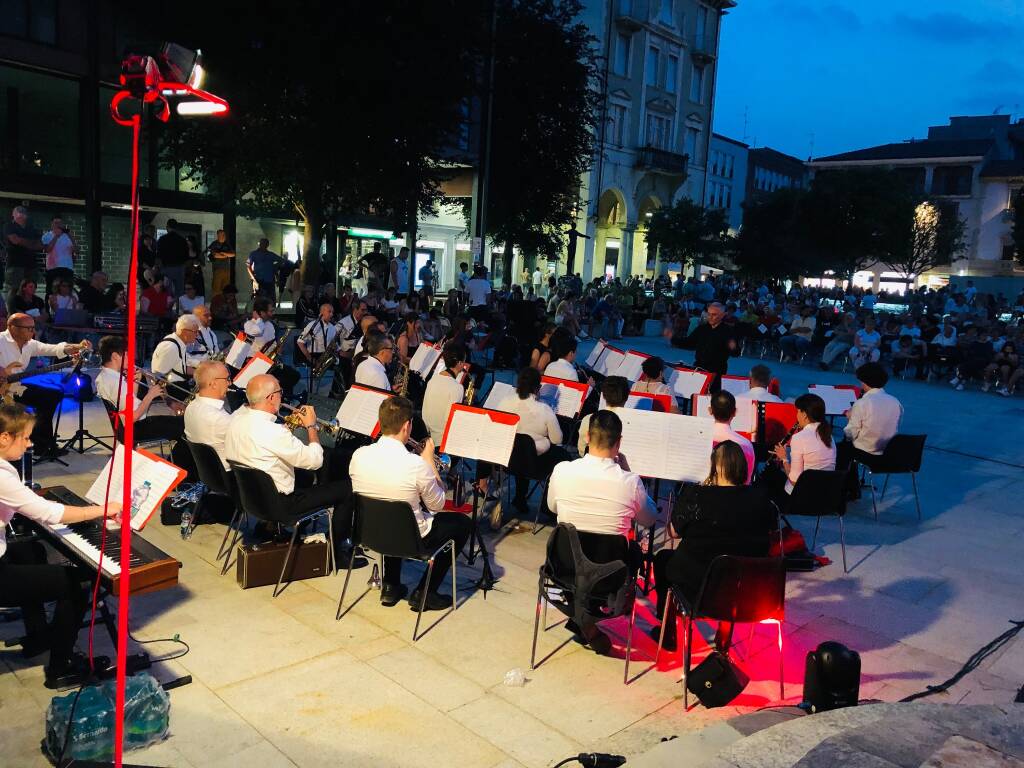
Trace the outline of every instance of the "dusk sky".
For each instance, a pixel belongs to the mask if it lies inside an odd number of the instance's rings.
[[[740,0],[723,20],[714,130],[732,138],[744,140],[744,114],[747,110],[746,143],[776,148],[804,159],[812,152],[817,156],[925,136],[928,125],[947,123],[949,115],[1004,113],[1020,117],[1024,108],[1024,0],[833,0],[827,3],[798,0]]]

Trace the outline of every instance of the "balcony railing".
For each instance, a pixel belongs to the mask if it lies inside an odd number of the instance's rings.
[[[639,30],[643,27],[643,21],[639,18],[630,10],[622,10],[615,14],[615,24],[621,29],[633,32]]]
[[[690,53],[695,62],[702,65],[709,63],[715,59],[715,38],[708,34],[698,34],[691,37]]]
[[[675,153],[659,148],[647,146],[639,149],[636,163],[636,167],[650,170],[655,172],[685,177],[687,173],[689,155]]]

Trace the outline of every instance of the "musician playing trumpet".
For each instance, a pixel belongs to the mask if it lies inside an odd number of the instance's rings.
[[[57,356],[74,355],[91,348],[88,340],[77,344],[70,344],[63,342],[56,344],[46,344],[34,339],[36,328],[34,317],[23,313],[14,313],[7,319],[7,330],[0,334],[0,383],[5,385],[8,376],[26,371],[33,356]],[[38,448],[36,456],[59,455],[52,424],[53,416],[64,395],[61,391],[31,385],[9,384],[15,400],[33,408],[37,415],[33,435],[33,442]]]
[[[413,404],[407,398],[396,396],[384,400],[379,406],[380,439],[374,444],[355,450],[349,469],[353,492],[369,498],[407,502],[416,518],[421,538],[428,549],[434,550],[450,539],[454,541],[455,551],[460,552],[471,534],[470,519],[463,514],[444,512],[445,488],[436,470],[433,440],[427,437],[418,456],[405,448],[412,431]],[[430,583],[426,584],[426,573],[409,598],[410,608],[419,610],[423,590],[427,589],[425,610],[442,610],[451,605],[451,598],[443,596],[438,592],[450,564],[449,557],[440,557],[435,561]],[[394,606],[409,593],[401,578],[401,558],[385,557],[383,563],[381,602],[383,606]]]
[[[12,462],[19,462],[27,449],[31,448],[35,417],[20,404],[0,405],[0,607],[21,607],[26,634],[22,642],[22,656],[29,658],[50,650],[49,661],[45,669],[45,683],[48,688],[68,687],[81,684],[90,674],[88,659],[73,649],[89,602],[81,583],[88,577],[73,566],[48,563],[43,545],[36,541],[6,542],[6,526],[16,513],[42,524],[75,523],[108,516],[118,520],[122,508],[120,503],[109,502],[105,511],[103,506],[69,506],[44,499],[23,484]],[[52,622],[47,622],[44,604],[55,602]],[[109,659],[96,657],[97,668],[101,669],[109,664]]]

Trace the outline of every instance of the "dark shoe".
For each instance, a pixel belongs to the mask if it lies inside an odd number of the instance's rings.
[[[335,553],[336,569],[348,569],[351,561],[351,569],[356,570],[365,567],[369,564],[369,560],[358,553],[362,550],[354,550],[349,548],[345,548]]]
[[[673,651],[677,650],[677,637],[675,631],[666,629],[665,635],[662,641],[660,637],[661,629],[659,625],[648,630],[648,634],[656,644],[661,640],[662,648],[667,651]]]
[[[404,584],[392,585],[384,584],[382,588],[380,600],[381,604],[386,607],[392,607],[408,595],[408,588]]]
[[[424,608],[425,611],[433,611],[442,610],[451,607],[451,598],[442,595],[436,592],[427,592]],[[408,600],[411,610],[419,612],[420,608],[420,604],[423,597],[421,590],[417,589],[410,595]]]
[[[45,686],[50,689],[61,690],[79,686],[95,676],[90,668],[88,657],[83,654],[75,653],[67,662],[57,667],[47,666],[45,670]],[[94,656],[94,664],[97,675],[110,667],[110,658],[103,656]]]
[[[610,654],[612,647],[611,640],[595,626],[584,628],[583,634],[587,645],[598,655],[606,656]]]
[[[580,628],[576,622],[572,619],[568,619],[565,624],[565,629],[574,635],[582,637],[582,632]]]
[[[829,365],[823,362],[819,362],[819,368],[824,371],[828,371],[829,369]]]
[[[55,443],[40,449],[35,449],[33,453],[36,460],[60,458],[68,454],[69,450],[61,447]]]

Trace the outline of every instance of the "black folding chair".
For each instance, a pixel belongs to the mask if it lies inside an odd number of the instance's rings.
[[[684,709],[688,709],[688,692],[687,681],[691,663],[693,622],[699,619],[736,623],[776,623],[778,632],[780,700],[785,698],[784,677],[783,628],[785,593],[785,566],[783,557],[746,557],[722,555],[715,558],[708,567],[695,602],[692,606],[680,589],[671,585],[665,607],[655,663],[660,657],[670,606],[674,603],[686,618],[686,634],[683,652],[684,674],[682,680],[684,691]]]
[[[510,455],[508,468],[494,466],[498,472],[505,472],[507,476],[506,491],[506,506],[510,506],[513,491],[512,482],[518,483],[517,477],[524,477],[530,483],[525,496],[527,503],[547,479],[548,475],[543,473],[533,438],[524,434],[516,434],[513,449]],[[544,527],[540,521],[540,504],[534,517],[532,533],[536,534]]]
[[[789,498],[784,514],[788,516],[804,516],[816,518],[814,535],[810,549],[814,550],[820,525],[821,518],[827,516],[837,516],[839,524],[844,573],[848,573],[845,542],[844,518],[846,510],[846,495],[847,471],[805,470],[800,474]]]
[[[327,508],[314,510],[296,519],[283,507],[281,496],[272,478],[264,471],[229,460],[237,487],[241,505],[246,514],[279,526],[292,526],[292,532],[289,545],[278,580],[273,591],[273,598],[285,591],[281,585],[288,570],[292,555],[296,548],[298,532],[305,524],[326,516],[328,528],[327,572],[332,574],[335,566],[333,532],[331,520],[331,510]],[[240,526],[236,533],[228,550],[233,550],[240,536]]]
[[[872,474],[872,501],[875,518],[878,519],[878,514],[873,476],[880,473],[886,476],[881,495],[884,500],[890,474],[911,474],[918,520],[922,519],[918,490],[916,482],[916,474],[920,471],[927,435],[908,435],[896,434],[889,442],[881,455],[875,456],[860,453],[856,459]]]
[[[230,499],[233,509],[233,513],[226,529],[216,557],[217,560],[224,559],[221,575],[226,573],[230,564],[230,554],[232,550],[228,545],[229,538],[235,529],[247,524],[248,519],[243,508],[238,502],[239,494],[233,475],[224,468],[220,458],[212,446],[193,442],[182,438],[192,453],[200,480],[207,488],[199,507],[205,504],[208,495]]]
[[[457,553],[452,538],[433,551],[424,545],[413,509],[406,502],[375,499],[354,493],[354,508],[352,542],[353,546],[361,546],[364,551],[371,550],[381,555],[416,560],[427,563],[427,575],[424,583],[428,585],[437,558],[447,550],[451,557],[452,611],[457,610],[456,565]],[[344,608],[344,601],[352,571],[351,559],[335,615],[338,621],[368,593],[370,586],[348,608]],[[418,631],[429,589],[424,587],[413,633],[413,643],[419,638]]]
[[[117,410],[113,403],[103,398],[99,398],[103,404],[112,428],[115,441],[124,445],[124,425],[121,419],[117,414]],[[165,446],[169,441],[165,438],[158,437],[147,440],[135,440],[135,448],[156,448],[164,459],[168,458]]]

